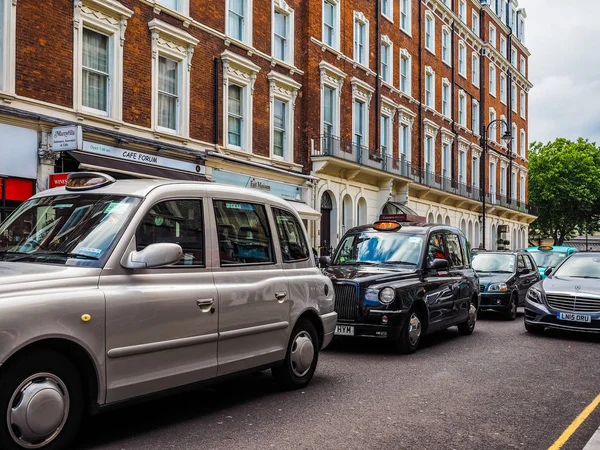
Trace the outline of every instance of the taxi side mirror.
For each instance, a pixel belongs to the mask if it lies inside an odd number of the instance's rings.
[[[433,260],[429,266],[430,270],[443,271],[448,271],[449,269],[449,262],[445,259],[437,258]]]
[[[323,268],[329,267],[331,265],[331,261],[332,261],[330,256],[321,256],[319,259],[319,266]]]
[[[157,244],[152,244],[140,251],[133,251],[126,256],[122,262],[122,266],[129,269],[142,269],[164,267],[178,262],[183,257],[183,250],[178,244],[168,243],[155,243]]]

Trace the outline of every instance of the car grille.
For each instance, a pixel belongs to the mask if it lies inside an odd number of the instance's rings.
[[[338,314],[338,319],[343,320],[353,320],[357,318],[359,314],[359,289],[356,284],[346,283],[334,284],[335,300],[335,310]]]
[[[600,312],[600,298],[580,297],[557,294],[547,294],[546,296],[549,306],[556,310],[570,312]]]
[[[480,285],[479,290],[481,293],[485,291],[485,285]]]

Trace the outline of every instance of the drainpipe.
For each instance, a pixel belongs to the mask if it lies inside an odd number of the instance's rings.
[[[220,83],[220,78],[219,74],[220,70],[220,62],[219,58],[215,57],[214,60],[214,111],[213,119],[214,121],[213,128],[214,126],[214,141],[215,147],[218,147],[219,141],[220,130],[219,109]]]
[[[453,20],[451,27],[451,56],[452,76],[451,101],[452,99],[451,110],[451,127],[453,135],[455,136],[452,142],[451,163],[451,169],[450,176],[451,180],[454,180],[455,153],[457,153],[458,137],[457,137],[455,117],[455,100],[459,98],[455,93],[457,85],[456,84],[455,49],[455,23]]]
[[[513,33],[511,28],[507,38],[507,54],[509,61],[509,67],[507,80],[508,80],[507,106],[508,112],[507,111],[508,131],[512,132],[512,68],[512,41]],[[509,166],[507,180],[507,202],[510,202],[512,194],[512,176],[513,154],[513,143],[515,140],[516,136],[512,136],[513,139],[507,144],[509,160]]]
[[[421,2],[419,2],[419,98],[420,102],[419,113],[419,131],[420,141],[418,165],[419,163],[419,175],[420,183],[423,184],[423,163],[424,141],[423,103],[423,73],[424,69],[422,56],[423,54],[422,19],[423,13],[423,6]]]
[[[381,150],[381,99],[380,86],[381,82],[380,78],[381,66],[381,10],[381,1],[377,0],[375,3],[376,21],[376,81],[375,86],[376,108],[376,122],[375,126],[376,134],[376,152],[378,155]],[[382,159],[385,155],[381,155]]]

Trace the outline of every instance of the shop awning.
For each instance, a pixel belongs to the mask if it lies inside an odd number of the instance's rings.
[[[293,206],[296,211],[298,212],[302,219],[309,220],[317,220],[321,217],[321,213],[315,210],[304,203],[290,201],[289,203]]]
[[[132,176],[138,178],[152,178],[182,180],[197,181],[209,181],[204,174],[198,174],[190,172],[181,171],[169,168],[147,165],[140,163],[101,156],[83,152],[71,152],[71,155],[81,163],[81,168],[88,170],[114,172]]]

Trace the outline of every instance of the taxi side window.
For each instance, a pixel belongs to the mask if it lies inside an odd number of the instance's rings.
[[[445,247],[443,234],[440,233],[438,234],[433,233],[430,237],[428,248],[428,258],[431,263],[435,259],[447,259],[450,263]]]
[[[175,265],[186,265],[197,266],[204,265],[204,240],[202,200],[175,200],[165,201],[157,204],[146,214],[136,232],[136,247],[138,251],[154,243],[174,243],[182,246],[184,257]]]
[[[275,218],[282,252],[283,262],[289,262],[304,261],[308,259],[310,254],[304,235],[303,229],[293,215],[286,211],[274,208],[273,211]]]
[[[269,264],[275,262],[271,236],[265,206],[228,200],[224,201],[214,200],[214,207],[219,245],[219,253],[222,266],[227,266],[245,264]]]
[[[462,251],[459,237],[455,234],[446,234],[446,240],[448,249],[449,261],[451,267],[461,267],[465,265],[464,260],[463,251]]]

